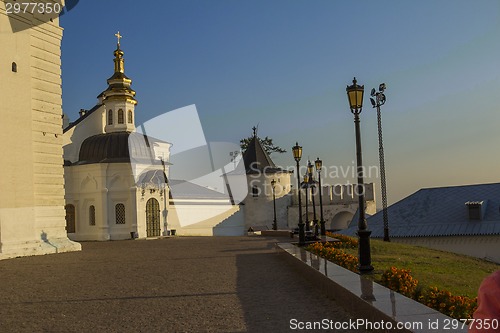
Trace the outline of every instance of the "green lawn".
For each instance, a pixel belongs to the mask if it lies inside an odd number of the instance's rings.
[[[410,269],[412,276],[418,280],[420,285],[433,286],[450,291],[453,295],[476,297],[478,288],[483,279],[488,275],[497,270],[500,270],[500,265],[471,257],[422,247],[372,239],[371,241],[372,263],[375,269],[373,274],[374,280],[379,281],[383,272],[393,266],[399,268]],[[357,249],[345,249],[346,252],[357,256]]]

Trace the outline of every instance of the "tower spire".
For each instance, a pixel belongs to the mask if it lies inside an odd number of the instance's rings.
[[[123,36],[118,32],[114,35],[117,39],[117,47],[114,53],[114,73],[107,81],[109,87],[98,96],[98,100],[100,104],[104,104],[105,114],[103,118],[104,131],[108,133],[126,131],[131,132],[135,130],[134,119],[135,106],[138,102],[135,98],[135,92],[131,87],[132,80],[125,75],[124,70],[124,53],[120,47],[120,40]]]
[[[114,52],[115,59],[114,60],[114,69],[115,73],[124,73],[124,59],[123,57],[124,53],[120,48],[120,39],[124,37],[118,31],[115,35],[117,38],[117,48]]]

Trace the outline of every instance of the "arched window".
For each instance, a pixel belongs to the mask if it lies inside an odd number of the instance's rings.
[[[131,110],[129,110],[128,113],[128,123],[131,124],[133,123],[133,114]]]
[[[124,124],[124,111],[121,109],[119,109],[118,112],[118,124]]]
[[[75,233],[75,217],[76,215],[75,206],[71,204],[69,204],[65,206],[66,214],[66,229],[67,233]]]
[[[112,110],[108,110],[108,125],[112,125],[113,123],[113,112]]]
[[[17,72],[17,66],[16,62],[12,62],[12,72]]]
[[[125,224],[126,221],[125,216],[125,208],[124,204],[119,203],[121,204],[116,204],[115,209],[115,216],[116,224]]]
[[[89,225],[91,226],[95,226],[96,224],[95,206],[91,205],[89,208]]]

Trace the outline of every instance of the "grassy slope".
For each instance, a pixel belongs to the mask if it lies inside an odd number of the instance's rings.
[[[393,266],[400,268],[410,269],[412,276],[418,280],[421,285],[433,286],[450,291],[452,294],[472,297],[476,297],[478,288],[483,279],[488,275],[495,271],[500,269],[500,265],[471,257],[456,254],[422,247],[391,242],[385,242],[384,241],[371,239],[372,263],[375,269],[373,275],[375,280],[379,280],[383,272]],[[357,255],[357,249],[344,250],[351,254]]]

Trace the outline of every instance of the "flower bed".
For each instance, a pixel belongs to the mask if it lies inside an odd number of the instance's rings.
[[[470,319],[477,306],[477,298],[472,298],[465,296],[457,296],[447,291],[434,286],[427,286],[420,282],[411,275],[411,271],[403,268],[392,267],[383,272],[381,279],[377,282],[393,290],[417,301],[446,315],[456,319]],[[358,244],[357,239],[342,235],[327,233],[328,236],[339,240],[339,242],[314,243],[305,249],[354,272],[358,273],[358,268],[359,262],[357,257],[347,253],[342,249],[349,249],[356,248]]]
[[[352,255],[346,253],[339,248],[332,246],[336,243],[325,243],[325,244],[317,242],[309,246],[307,249],[308,250],[328,260],[333,262],[338,265],[350,270],[354,272],[358,272],[357,266],[359,265],[358,258]]]

